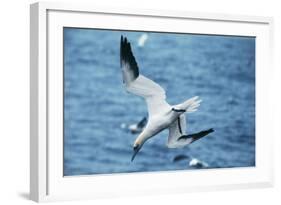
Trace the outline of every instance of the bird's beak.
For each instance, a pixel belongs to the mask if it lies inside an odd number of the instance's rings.
[[[142,146],[137,145],[139,146],[135,146],[133,150],[134,151],[132,156],[131,161],[132,162],[139,151],[141,147]]]

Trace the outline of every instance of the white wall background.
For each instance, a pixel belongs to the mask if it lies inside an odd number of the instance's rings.
[[[0,135],[0,204],[33,204],[28,200],[29,184],[29,4],[36,1],[22,0],[7,0],[0,3],[0,21],[1,23],[0,42]],[[275,188],[243,190],[183,194],[139,197],[76,202],[66,202],[66,204],[128,204],[133,205],[146,203],[151,204],[158,204],[162,203],[167,204],[175,203],[180,204],[226,204],[230,205],[235,204],[280,204],[281,200],[281,177],[280,142],[281,132],[279,128],[281,112],[280,105],[281,86],[280,57],[281,46],[280,42],[281,32],[281,10],[277,0],[262,0],[258,1],[246,0],[214,0],[208,1],[198,0],[194,1],[182,0],[172,0],[168,1],[160,0],[103,0],[102,2],[95,0],[90,1],[97,2],[97,5],[108,6],[112,7],[119,6],[130,8],[144,8],[170,10],[180,10],[237,14],[269,16],[274,17],[275,23],[275,29],[274,33],[275,37],[274,49],[275,55],[275,72],[272,76],[275,86],[272,90],[272,107],[268,110],[274,110],[274,120],[273,124],[275,128]]]

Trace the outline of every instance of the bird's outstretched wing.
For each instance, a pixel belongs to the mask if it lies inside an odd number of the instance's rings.
[[[180,148],[192,143],[209,134],[215,131],[212,129],[204,130],[197,133],[187,135],[186,132],[186,119],[184,114],[182,114],[175,122],[170,125],[169,130],[168,142],[167,143],[168,148]]]
[[[169,133],[167,145],[170,148],[177,148],[185,146],[188,142],[183,143],[177,140],[180,138],[180,137],[186,135],[186,119],[185,114],[181,114],[178,119],[170,125],[169,129]]]
[[[169,109],[170,107],[166,101],[166,97],[165,90],[159,85],[153,81],[140,74],[138,66],[132,51],[131,46],[126,37],[121,36],[120,51],[120,62],[122,70],[123,78],[123,82],[126,86],[126,90],[131,93],[139,96],[144,97],[147,103],[149,116],[156,115],[160,111],[164,109]]]

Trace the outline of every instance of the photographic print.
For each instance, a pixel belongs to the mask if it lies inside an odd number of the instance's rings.
[[[63,34],[64,81],[63,124],[64,129],[63,138],[63,166],[64,176],[123,173],[161,171],[192,170],[218,168],[251,167],[255,165],[255,37],[177,33],[172,33],[140,31],[130,31],[64,27]]]

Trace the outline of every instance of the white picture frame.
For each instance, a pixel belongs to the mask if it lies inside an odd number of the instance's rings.
[[[268,92],[272,75],[273,18],[267,17],[249,16],[173,11],[165,11],[113,8],[98,8],[90,4],[53,3],[40,2],[31,5],[30,16],[30,115],[31,122],[30,133],[30,198],[36,202],[47,201],[122,196],[148,194],[175,193],[193,191],[218,190],[239,188],[268,187],[273,185],[273,135],[270,126],[271,113],[268,112],[269,103]],[[62,102],[62,30],[64,26],[75,27],[160,31],[197,33],[205,34],[241,35],[256,36],[256,47],[256,166],[248,168],[239,168],[200,170],[193,172],[188,171],[172,172],[137,173],[71,177],[63,177],[62,168],[63,159],[62,154],[63,145],[62,136]],[[148,187],[146,181],[150,182]]]

